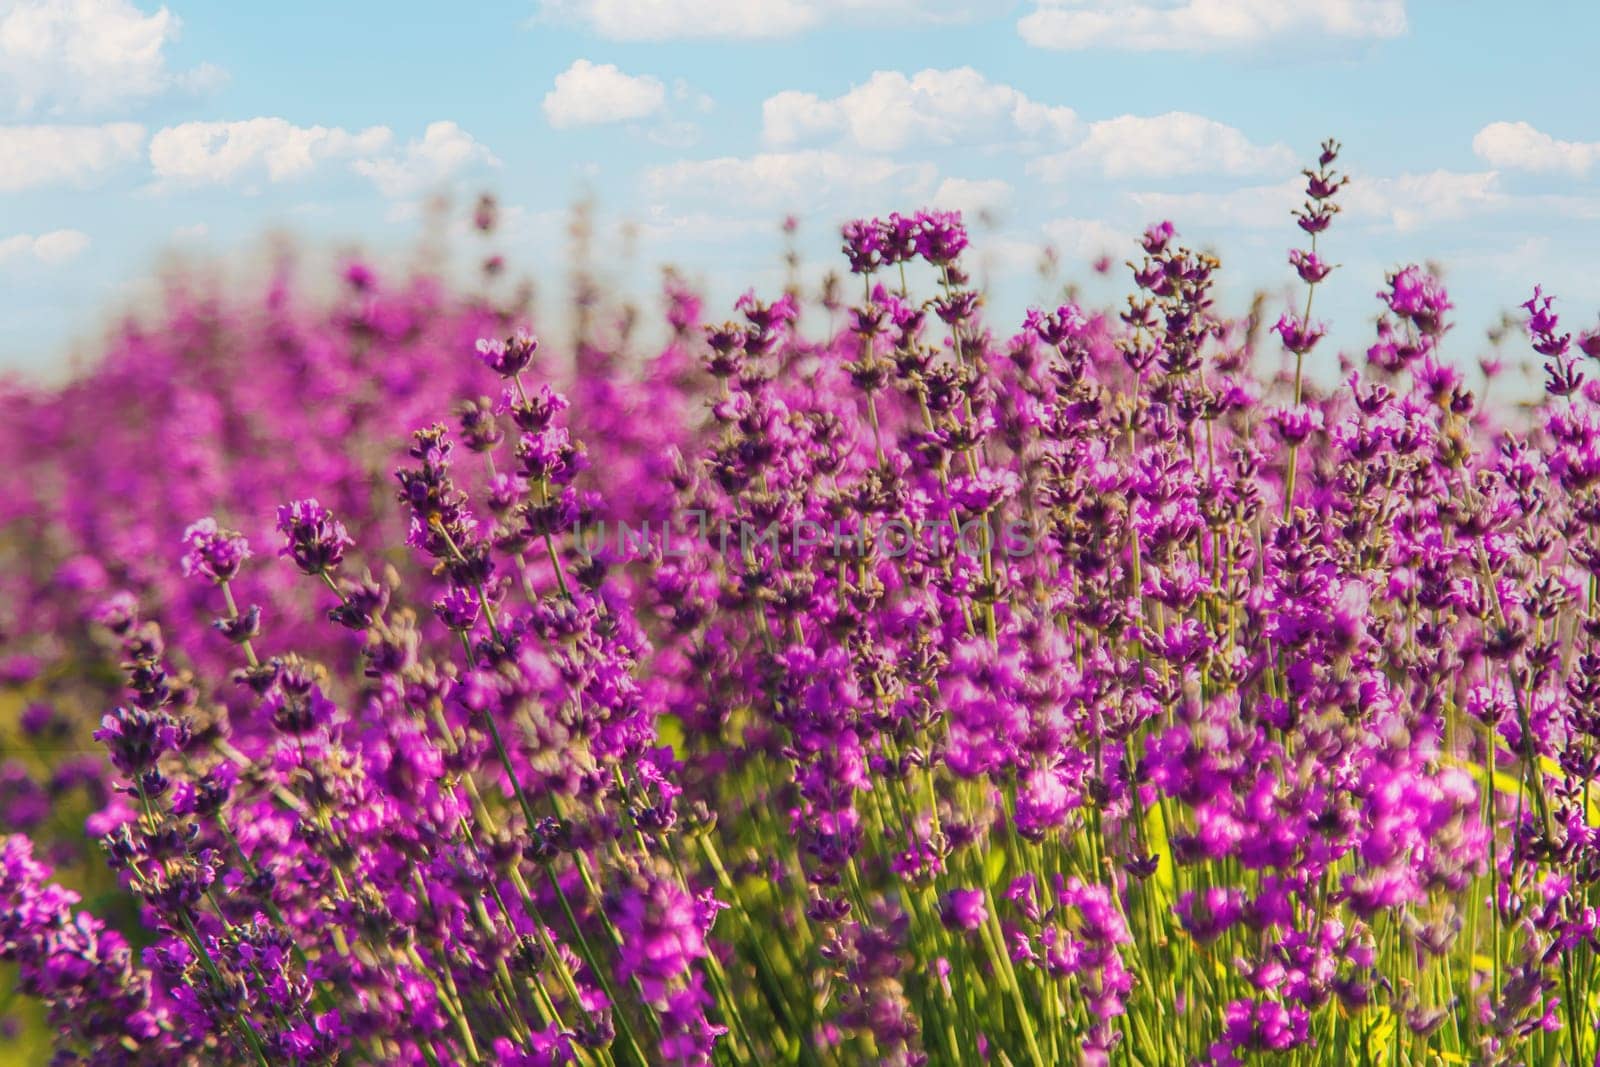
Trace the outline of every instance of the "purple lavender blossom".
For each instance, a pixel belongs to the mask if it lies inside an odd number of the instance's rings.
[[[183,542],[188,547],[181,560],[183,573],[187,576],[199,575],[218,583],[227,582],[236,577],[243,562],[251,556],[249,545],[241,533],[220,528],[214,518],[207,517],[194,522],[184,531]]]

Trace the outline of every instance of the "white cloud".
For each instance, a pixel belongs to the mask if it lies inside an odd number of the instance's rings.
[[[1185,220],[1202,221],[1206,224],[1251,229],[1293,226],[1292,211],[1306,200],[1304,178],[1293,178],[1277,184],[1244,187],[1223,192],[1199,193],[1135,192],[1129,197],[1151,222],[1169,219],[1182,226]]]
[[[765,153],[750,157],[726,157],[695,161],[683,161],[648,168],[642,178],[645,191],[653,197],[737,205],[754,213],[827,209],[835,212],[905,208],[907,201],[925,199],[935,186],[936,170],[930,163],[903,164],[879,157],[852,156],[830,151],[813,150],[787,153]]]
[[[1037,47],[1064,50],[1107,48],[1138,51],[1201,51],[1244,47],[1295,35],[1304,44],[1331,37],[1352,40],[1394,38],[1407,31],[1406,0],[1037,0],[1035,10],[1018,21],[1018,31],[1026,42]]]
[[[1238,129],[1196,114],[1172,112],[1157,116],[1125,116],[1094,122],[1081,142],[1069,150],[1042,158],[1029,166],[1029,172],[1049,180],[1058,180],[1077,170],[1094,169],[1109,178],[1142,177],[1166,177],[1202,173],[1218,173],[1238,175],[1293,168],[1297,160],[1293,151],[1284,145],[1256,146]]]
[[[150,141],[150,162],[158,180],[165,184],[219,184],[263,176],[275,183],[306,176],[326,159],[372,155],[387,145],[392,135],[386,127],[371,127],[355,133],[339,128],[296,126],[281,118],[263,117],[231,122],[191,122],[159,130]]]
[[[180,22],[164,6],[149,14],[125,0],[8,0],[0,6],[0,100],[7,100],[16,113],[100,111],[150,97],[173,87],[200,89],[215,84],[222,72],[209,65],[175,75],[167,69],[165,50],[178,34]]]
[[[146,133],[141,125],[129,123],[116,123],[98,126],[0,126],[0,194],[59,183],[83,186],[120,164],[137,158]]]
[[[549,18],[582,24],[601,37],[616,40],[709,39],[771,39],[791,36],[842,18],[873,21],[947,22],[962,19],[985,9],[977,0],[541,0],[540,13]]]
[[[695,123],[683,121],[665,121],[647,130],[646,135],[652,143],[665,147],[680,150],[690,147],[699,140],[700,130]]]
[[[1132,237],[1104,220],[1069,217],[1058,217],[1045,222],[1026,235],[1013,232],[984,235],[975,245],[981,264],[997,276],[1015,283],[1017,275],[1032,275],[1038,273],[1047,254],[1069,266],[1068,276],[1081,274],[1081,268],[1102,256],[1125,258],[1136,247]]]
[[[824,100],[815,94],[791,90],[786,90],[768,98],[763,103],[763,140],[778,147],[823,139],[843,132],[849,124],[838,103]]]
[[[666,103],[666,87],[657,77],[628,75],[612,64],[597,64],[579,58],[566,70],[556,76],[553,89],[543,98],[543,111],[550,124],[557,129],[643,119],[659,113]]]
[[[88,236],[81,231],[70,229],[61,229],[37,235],[21,234],[0,239],[0,265],[16,262],[26,263],[31,262],[51,266],[64,264],[74,259],[87,249],[90,243]]]
[[[1483,127],[1473,139],[1472,146],[1476,155],[1492,167],[1540,172],[1563,171],[1582,176],[1600,157],[1600,142],[1576,142],[1559,140],[1525,122],[1496,122]]]
[[[372,181],[387,198],[403,198],[425,192],[473,164],[498,165],[498,160],[480,143],[453,122],[439,121],[427,126],[422,137],[396,149],[391,129],[380,125],[357,131],[321,126],[299,127],[280,118],[266,117],[230,122],[190,122],[158,131],[151,140],[149,156],[160,187],[237,183],[262,179],[275,183],[304,178],[329,162],[348,161],[352,170]]]
[[[205,93],[222,87],[228,83],[230,76],[226,70],[208,62],[203,62],[197,66],[174,77],[171,82],[181,90],[191,93]]]
[[[673,98],[678,102],[689,106],[702,113],[708,113],[715,109],[715,100],[709,95],[696,89],[683,79],[679,78],[674,81],[673,88]]]
[[[1340,201],[1351,215],[1385,222],[1400,231],[1409,231],[1428,224],[1458,220],[1499,208],[1508,202],[1508,197],[1500,190],[1498,172],[1455,172],[1440,170],[1427,173],[1405,174],[1372,180],[1354,179],[1340,197]]]
[[[679,214],[655,205],[644,216],[632,222],[639,240],[660,246],[665,254],[675,254],[680,243],[685,241],[714,242],[746,241],[771,235],[773,227],[769,219],[739,219],[712,212],[697,211]]]
[[[978,179],[949,178],[942,181],[930,199],[930,206],[948,210],[953,209],[974,216],[997,212],[1008,205],[1013,193],[1012,185],[1000,179]]]
[[[1511,200],[1500,189],[1498,173],[1440,171],[1379,177],[1356,176],[1337,198],[1349,223],[1368,223],[1404,232],[1435,223],[1459,220],[1506,206]],[[1170,218],[1182,228],[1185,220],[1249,229],[1289,228],[1294,225],[1290,212],[1305,201],[1304,180],[1293,179],[1279,184],[1247,187],[1216,193],[1171,194],[1167,193],[1134,193],[1130,197],[1150,219]]]
[[[1559,218],[1569,220],[1600,221],[1600,196],[1583,195],[1547,194],[1522,199],[1536,204],[1542,209]]]
[[[500,161],[484,146],[454,122],[436,121],[427,126],[421,139],[412,139],[400,154],[368,159],[357,159],[352,168],[372,180],[385,196],[396,199],[421,194],[447,182],[459,172],[473,166],[498,166]]]
[[[1050,245],[1066,259],[1088,260],[1103,255],[1131,254],[1135,246],[1135,240],[1133,236],[1102,220],[1064,217],[1047,221],[1041,228]]]
[[[947,70],[925,69],[910,76],[894,71],[875,71],[866,82],[831,100],[810,93],[785,91],[767,99],[763,105],[763,137],[771,146],[785,147],[838,135],[867,150],[895,151],[913,144],[941,145],[1006,142],[1025,137],[1058,143],[1072,134],[1078,121],[1071,108],[1040,104],[1011,86],[992,82],[970,66]]]

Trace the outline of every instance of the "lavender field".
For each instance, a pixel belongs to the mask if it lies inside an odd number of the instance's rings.
[[[1325,331],[1311,316],[1347,185],[1331,140],[1308,169],[1289,262],[1303,301],[1276,321],[1221,316],[1210,295],[1221,264],[1162,221],[1130,250],[1125,305],[1035,309],[1020,323],[990,322],[964,268],[970,239],[959,213],[918,211],[844,224],[839,273],[821,297],[794,289],[711,309],[670,277],[662,305],[672,340],[643,359],[609,327],[558,358],[518,306],[349,263],[331,300],[307,299],[284,274],[263,294],[173,289],[159,317],[126,326],[81,380],[4,395],[5,802],[0,924],[15,1038],[56,1063],[938,1064],[1587,1063],[1596,1058],[1595,772],[1600,762],[1600,381],[1587,377],[1600,337],[1564,329],[1553,296],[1533,293],[1518,340],[1544,362],[1545,398],[1530,412],[1482,403],[1493,365],[1467,376],[1441,356],[1454,308],[1439,280],[1409,265],[1384,280],[1376,340],[1335,389],[1302,373]]]
[[[1013,28],[1025,46],[1136,72],[1095,84],[1144,112],[1093,119],[967,66],[874,72],[836,95],[785,88],[760,103],[761,154],[687,159],[727,102],[669,74],[667,39],[707,85],[801,54],[772,41],[834,32],[840,70],[873,33],[929,54],[992,31],[962,3],[541,1],[528,32],[588,33],[646,76],[576,58],[535,107],[570,152],[523,159],[438,119],[409,141],[349,117],[405,80],[352,86],[330,125],[205,117],[228,77],[294,95],[196,17],[200,54],[227,54],[231,71],[178,59],[177,16],[120,0],[0,0],[0,205],[40,220],[70,201],[88,230],[0,227],[0,1065],[582,1065],[586,1067],[1152,1067],[1600,1065],[1600,339],[1589,260],[1600,142],[1561,140],[1525,122],[1480,123],[1470,149],[1490,170],[1376,173],[1395,129],[1353,118],[1370,93],[1348,71],[1411,31],[1404,0],[1329,0],[1329,4],[1032,0]],[[1181,73],[1235,61],[1239,86],[1320,84],[1291,149],[1183,109],[1210,90]],[[607,230],[591,196],[558,222],[516,178],[585,157],[598,189],[636,160],[644,222]],[[437,49],[476,34],[475,85],[428,67],[429,107],[486,97],[517,68],[487,7],[436,25]],[[334,99],[322,54],[356,16],[341,11],[295,55],[306,98]],[[1453,137],[1444,105],[1400,91],[1415,151]],[[159,261],[131,236],[177,210],[213,220],[170,239],[192,250]],[[350,66],[403,52],[402,13],[364,24]],[[248,28],[267,48],[310,16],[292,3]],[[26,357],[49,331],[72,319],[71,364]],[[115,212],[90,202],[118,168],[144,168]],[[297,200],[283,189],[330,173],[356,185]],[[1560,79],[1569,51],[1553,39],[1535,64]],[[1350,144],[1314,140],[1323,117],[1345,118]],[[1437,83],[1464,109],[1477,99],[1466,77]],[[141,264],[108,289],[117,257]]]

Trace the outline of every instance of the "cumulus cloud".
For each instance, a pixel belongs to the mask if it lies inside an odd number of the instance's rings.
[[[642,217],[631,222],[640,241],[660,245],[669,255],[676,251],[678,242],[687,241],[745,241],[771,235],[773,228],[771,220],[754,218],[732,218],[715,212],[697,211],[674,213],[659,205],[651,207]]]
[[[337,127],[297,126],[281,118],[266,117],[228,122],[192,122],[159,130],[150,141],[149,157],[160,187],[230,184],[262,180],[275,184],[305,178],[330,162],[348,162],[350,169],[373,182],[385,197],[398,198],[416,195],[444,182],[469,166],[499,164],[489,150],[453,122],[439,121],[427,126],[422,137],[396,148],[392,131],[383,125],[352,131]]]
[[[1474,137],[1472,147],[1477,156],[1493,167],[1541,172],[1563,172],[1583,176],[1600,158],[1600,142],[1578,142],[1559,140],[1526,122],[1502,122],[1486,125]]]
[[[0,194],[59,184],[85,186],[116,167],[137,157],[144,142],[145,131],[142,126],[130,123],[115,123],[99,126],[63,126],[41,125],[0,126]]]
[[[1009,183],[999,179],[975,179],[947,178],[941,182],[930,198],[930,206],[950,210],[958,210],[973,216],[997,212],[1008,205],[1014,191]]]
[[[907,198],[924,198],[935,188],[936,172],[932,164],[904,164],[880,157],[865,157],[821,150],[804,151],[676,162],[649,168],[642,177],[643,188],[652,197],[738,205],[752,213],[827,209],[831,211],[877,210],[903,207]]]
[[[771,39],[791,36],[839,19],[892,21],[943,22],[961,19],[983,10],[979,0],[541,0],[540,11],[547,18],[580,24],[603,38],[618,40],[711,39]]]
[[[98,112],[150,97],[174,87],[205,88],[223,77],[217,68],[207,65],[176,74],[168,68],[166,50],[178,34],[180,22],[165,6],[148,13],[126,0],[10,0],[0,6],[0,101],[9,101],[16,114]]]
[[[20,234],[0,239],[0,265],[14,264],[55,266],[67,263],[81,255],[91,243],[88,236],[80,231],[72,229],[60,229],[36,235]]]
[[[1297,157],[1287,145],[1256,146],[1238,129],[1199,115],[1183,112],[1172,112],[1157,116],[1123,116],[1091,123],[1084,138],[1071,149],[1039,159],[1029,167],[1030,172],[1048,180],[1058,180],[1077,170],[1096,170],[1108,178],[1165,177],[1203,173],[1216,173],[1238,175],[1294,168]]]
[[[551,126],[562,128],[602,124],[643,119],[660,113],[666,104],[667,92],[665,85],[656,77],[628,75],[612,64],[597,64],[579,58],[566,70],[556,76],[554,87],[543,99],[543,111]]]
[[[1357,176],[1338,196],[1344,215],[1353,223],[1366,223],[1405,232],[1435,223],[1455,221],[1505,207],[1511,200],[1501,189],[1497,172],[1458,172],[1442,170],[1380,177]],[[1212,224],[1245,228],[1285,228],[1293,226],[1290,213],[1305,200],[1304,181],[1294,178],[1285,182],[1212,193],[1134,193],[1129,197],[1150,218],[1197,219]]]
[[[300,127],[274,116],[244,120],[191,122],[159,130],[150,141],[150,164],[159,181],[168,184],[222,184],[264,176],[275,183],[307,176],[325,160],[374,154],[389,144],[392,134],[386,127],[377,126],[356,132],[320,126]]]
[[[841,138],[867,150],[894,151],[916,144],[941,146],[959,144],[998,143],[1030,138],[1057,144],[1072,134],[1078,122],[1071,108],[1041,104],[1009,85],[992,82],[970,66],[946,70],[926,69],[909,76],[895,71],[877,71],[863,84],[829,100],[812,93],[785,91],[767,99],[763,105],[763,137],[771,146],[786,147],[827,138]]]
[[[673,86],[673,97],[676,102],[688,106],[701,113],[709,113],[715,109],[715,101],[710,95],[696,89],[682,78],[675,80]]]
[[[980,260],[986,269],[1001,277],[1039,273],[1049,259],[1068,264],[1068,276],[1081,276],[1082,268],[1103,256],[1126,257],[1134,246],[1134,237],[1103,220],[1090,218],[1056,217],[1034,226],[1027,236],[1016,232],[985,234],[975,245]]]
[[[1036,0],[1035,9],[1018,22],[1018,31],[1026,42],[1037,47],[1064,50],[1111,48],[1136,51],[1203,51],[1244,47],[1295,36],[1305,43],[1327,38],[1354,40],[1394,38],[1407,32],[1406,0]]]
[[[1088,260],[1104,255],[1115,255],[1127,253],[1134,247],[1134,236],[1103,220],[1071,217],[1061,217],[1046,222],[1041,229],[1051,248],[1064,258],[1071,260]]]
[[[1354,180],[1339,198],[1349,214],[1389,224],[1398,231],[1409,231],[1430,224],[1460,220],[1500,208],[1509,201],[1501,189],[1497,172],[1460,172],[1438,170],[1425,173],[1410,173],[1366,181]]]
[[[1197,193],[1137,192],[1129,196],[1149,220],[1170,219],[1181,223],[1185,219],[1204,220],[1207,224],[1244,228],[1283,228],[1293,225],[1291,212],[1305,200],[1305,181],[1299,177],[1275,184],[1251,186],[1221,192]]]
[[[480,142],[454,122],[438,121],[427,125],[423,138],[410,140],[400,153],[369,159],[357,159],[352,168],[372,180],[385,196],[396,199],[420,194],[444,184],[460,172],[475,166],[499,166],[499,160]]]

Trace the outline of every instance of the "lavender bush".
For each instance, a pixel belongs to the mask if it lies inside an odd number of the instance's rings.
[[[1268,331],[1213,307],[1217,260],[1184,247],[1166,222],[1147,231],[1125,309],[1033,311],[1011,337],[995,336],[962,264],[968,236],[958,215],[927,211],[843,227],[851,283],[829,287],[821,336],[807,337],[800,293],[740,300],[734,321],[702,328],[694,295],[669,285],[670,343],[652,360],[630,360],[617,332],[581,337],[572,372],[553,364],[518,306],[352,271],[331,309],[296,301],[286,280],[258,308],[176,294],[166,322],[125,332],[96,371],[66,389],[6,396],[5,680],[16,697],[0,849],[0,953],[47,1016],[60,1063],[922,1064],[1589,1063],[1597,1058],[1595,777],[1600,703],[1600,388],[1583,373],[1600,339],[1563,333],[1548,296],[1525,304],[1547,396],[1525,425],[1484,406],[1442,351],[1452,305],[1438,279],[1411,265],[1384,279],[1377,341],[1334,391],[1305,372],[1325,329],[1310,316],[1343,181],[1331,141],[1308,176],[1293,266],[1305,296]],[[84,819],[112,874],[93,874],[72,819]],[[97,892],[94,908],[52,878],[52,863]]]

